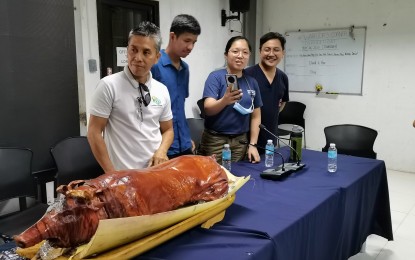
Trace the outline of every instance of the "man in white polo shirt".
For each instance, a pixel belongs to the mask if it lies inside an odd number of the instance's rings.
[[[127,169],[137,169],[159,164],[168,160],[167,152],[173,140],[174,134],[173,130],[171,105],[168,91],[166,86],[152,78],[150,70],[160,57],[161,38],[159,28],[150,22],[143,22],[129,33],[127,52],[128,64],[123,71],[107,76],[99,82],[92,99],[90,111],[90,117],[87,137],[94,155],[105,172]]]

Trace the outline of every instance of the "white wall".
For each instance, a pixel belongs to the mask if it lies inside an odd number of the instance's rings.
[[[276,31],[283,33],[287,31],[338,28],[353,26],[367,26],[363,82],[363,96],[340,95],[336,97],[316,95],[311,93],[290,93],[290,99],[300,101],[307,105],[305,116],[306,122],[307,146],[311,149],[319,150],[325,145],[324,126],[347,123],[364,125],[376,129],[379,133],[373,150],[378,153],[378,159],[385,160],[387,167],[392,169],[411,172],[415,172],[415,130],[412,126],[412,122],[415,118],[415,79],[414,75],[415,67],[415,15],[415,2],[411,0],[376,0],[366,1],[354,0],[348,1],[334,0],[316,0],[312,1],[296,0],[263,0],[263,32]],[[284,68],[282,63],[279,68]]]

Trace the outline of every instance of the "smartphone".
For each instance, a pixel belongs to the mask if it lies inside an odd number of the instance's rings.
[[[237,76],[234,74],[226,74],[225,76],[227,85],[230,86],[231,86],[231,91],[234,91],[239,89],[238,83],[237,80]]]

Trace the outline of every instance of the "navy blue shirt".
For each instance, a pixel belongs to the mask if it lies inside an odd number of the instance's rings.
[[[250,128],[250,120],[251,114],[243,115],[233,108],[233,104],[227,106],[217,114],[212,116],[205,116],[205,128],[224,134],[238,134],[247,133]],[[249,108],[253,102],[255,109],[262,106],[261,96],[259,93],[258,85],[255,79],[247,75],[243,74],[243,76],[237,79],[238,84],[243,93],[242,98],[239,102],[244,108]],[[210,73],[205,83],[203,95],[203,98],[211,97],[217,100],[223,97],[227,88],[227,84],[225,76],[227,72],[226,69],[221,69]],[[253,101],[249,93],[249,91],[252,95]]]
[[[180,62],[180,68],[178,71],[172,63],[170,58],[164,50],[161,50],[161,56],[157,64],[154,65],[151,70],[153,78],[163,83],[168,89],[171,101],[171,108],[173,115],[173,119],[174,139],[172,144],[168,151],[168,155],[174,155],[185,151],[192,148],[190,132],[187,122],[185,112],[185,100],[189,95],[189,67],[182,59]]]
[[[279,110],[279,101],[281,98],[283,102],[287,102],[289,99],[289,84],[287,75],[284,72],[277,68],[276,74],[271,84],[269,82],[264,73],[258,64],[245,69],[245,73],[255,78],[258,83],[262,99],[263,105],[261,109],[261,123],[269,130],[273,133],[277,134],[278,118],[278,114],[280,114],[275,112]],[[265,147],[267,140],[272,139],[275,145],[277,140],[265,131],[261,130],[258,137],[258,145],[264,147]]]

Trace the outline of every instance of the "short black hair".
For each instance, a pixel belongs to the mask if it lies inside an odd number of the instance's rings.
[[[171,25],[170,32],[172,32],[176,34],[176,36],[179,36],[184,33],[191,33],[195,35],[200,35],[201,33],[201,28],[198,21],[192,16],[187,14],[180,14],[175,17]]]
[[[161,40],[162,42],[160,30],[158,26],[148,21],[143,21],[136,27],[130,31],[128,38],[128,43],[133,35],[139,36],[143,36],[152,38],[155,42],[156,46],[155,46],[157,51],[160,51],[161,47]]]
[[[263,44],[270,40],[274,39],[278,39],[280,42],[283,50],[285,50],[285,45],[286,41],[285,37],[281,34],[277,32],[269,32],[265,34],[260,38],[260,45],[259,47],[260,51],[263,45]]]

